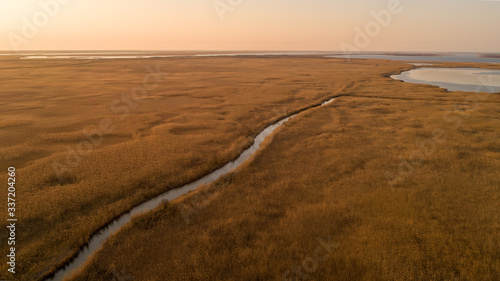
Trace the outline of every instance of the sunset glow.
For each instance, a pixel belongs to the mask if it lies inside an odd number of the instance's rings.
[[[364,0],[353,1],[335,0],[331,1],[323,0],[310,1],[300,0],[239,0],[196,0],[186,1],[164,0],[127,1],[113,0],[104,1],[90,0],[40,0],[1,0],[0,5],[1,31],[0,50],[212,50],[313,50],[336,51],[341,49],[341,44],[354,44],[358,30],[364,31],[371,22],[376,22],[376,15],[397,1],[402,12],[392,15],[386,23],[379,23],[380,30],[372,26],[374,35],[360,49],[364,51],[458,51],[493,52],[500,50],[500,39],[498,35],[500,3],[493,1],[459,0],[422,1]]]

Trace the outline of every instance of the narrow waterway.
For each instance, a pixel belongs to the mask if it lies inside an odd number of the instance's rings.
[[[252,145],[240,154],[238,158],[213,172],[195,181],[174,189],[168,191],[158,196],[135,207],[128,212],[122,215],[99,231],[99,232],[92,236],[85,247],[79,251],[74,259],[56,272],[53,276],[45,280],[62,280],[70,276],[83,266],[91,257],[104,243],[107,239],[130,221],[132,217],[152,210],[159,206],[165,200],[171,201],[187,193],[196,189],[202,185],[212,183],[221,177],[235,170],[250,158],[259,148],[263,141],[279,127],[292,118],[301,112],[294,114],[286,117],[267,127],[256,136]],[[327,105],[333,102],[335,98],[332,98],[319,104],[301,111],[302,112],[310,109]]]

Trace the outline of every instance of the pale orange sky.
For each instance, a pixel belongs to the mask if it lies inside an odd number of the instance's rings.
[[[343,43],[363,51],[457,51],[500,52],[500,1],[460,0],[399,0],[239,0],[240,4],[236,6],[237,0],[38,0],[0,0],[0,50],[225,50],[312,50],[339,51]],[[376,29],[373,13],[385,10],[392,16],[390,21]],[[365,33],[366,26],[374,28],[362,45],[356,43],[357,27]],[[389,12],[387,4],[400,2],[399,13]],[[222,10],[217,11],[215,4]]]

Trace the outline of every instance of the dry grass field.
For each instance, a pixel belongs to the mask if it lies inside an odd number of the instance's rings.
[[[293,111],[308,106],[352,87],[358,73],[369,75],[394,69],[409,68],[405,65],[382,64],[373,72],[374,62],[353,64],[316,58],[186,58],[127,60],[20,60],[16,57],[2,57],[0,63],[2,113],[0,117],[0,168],[6,171],[10,165],[17,168],[18,246],[17,278],[21,280],[40,278],[68,260],[94,232],[118,215],[143,201],[169,189],[193,180],[232,159],[250,143],[252,137],[267,125]],[[148,67],[166,74],[146,81],[154,86],[143,99],[135,100],[131,91],[149,77]],[[5,277],[7,264],[1,264],[0,277]],[[0,251],[7,252],[7,243],[1,243]],[[2,197],[1,202],[6,205],[6,197]],[[6,172],[0,178],[6,181]]]
[[[73,60],[21,60],[4,58],[0,59],[0,104],[3,110],[0,120],[0,169],[16,166],[18,183],[18,280],[36,280],[53,271],[71,257],[94,232],[118,215],[149,198],[198,178],[237,156],[265,126],[292,112],[337,95],[343,96],[330,105],[304,112],[287,123],[269,139],[251,162],[213,185],[164,205],[156,211],[140,217],[110,240],[75,280],[281,280],[283,275],[310,280],[477,280],[498,280],[500,276],[500,198],[499,95],[491,95],[472,105],[463,103],[472,93],[447,92],[431,86],[407,84],[390,79],[386,75],[412,68],[409,64],[385,61],[332,59],[308,57],[285,58],[258,57],[254,58],[185,58],[87,61]],[[130,92],[148,77],[147,67],[164,72],[144,99],[134,100]],[[429,142],[421,159],[398,180],[386,180],[388,174],[398,174],[402,161],[422,149],[418,143]],[[92,133],[91,150],[74,157],[74,151],[103,121],[109,126],[102,138]],[[310,262],[318,247],[330,239],[335,246],[313,269]],[[54,166],[67,168],[61,177],[54,171]],[[442,66],[473,66],[469,64],[449,63]],[[4,277],[7,265],[2,264],[0,278]],[[7,252],[6,243],[1,243],[0,251]]]
[[[152,213],[138,217],[123,231],[114,236],[74,280],[242,280],[500,280],[500,274],[500,145],[498,138],[500,131],[500,96],[446,91],[431,86],[406,84],[383,77],[376,67],[357,76],[356,87],[343,92],[349,95],[340,98],[330,105],[305,112],[285,124],[265,145],[249,164],[214,184],[162,206]],[[403,177],[390,187],[386,178],[387,173],[399,174],[400,166]],[[373,62],[354,61],[352,67]],[[411,168],[406,168],[400,163],[411,163]],[[324,61],[333,66],[340,63]]]

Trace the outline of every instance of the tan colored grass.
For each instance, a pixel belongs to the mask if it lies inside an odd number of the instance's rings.
[[[390,276],[428,276],[438,262],[431,259],[435,244],[441,257],[452,260],[436,276],[447,276],[450,267],[464,276],[496,270],[495,202],[498,164],[496,150],[498,127],[492,117],[498,104],[488,104],[474,113],[482,116],[480,123],[475,117],[465,120],[462,130],[477,130],[477,134],[450,132],[450,141],[404,184],[408,189],[391,194],[382,175],[387,170],[397,170],[398,157],[415,148],[414,139],[428,136],[432,128],[444,126],[440,114],[462,98],[464,94],[449,94],[431,87],[403,84],[382,75],[412,67],[404,63],[313,58],[186,58],[162,60],[133,60],[75,63],[71,61],[1,61],[0,74],[7,81],[0,91],[0,103],[13,105],[2,112],[10,119],[36,120],[23,126],[1,128],[0,145],[23,158],[16,161],[19,217],[17,280],[37,279],[53,270],[74,254],[98,228],[133,206],[171,188],[196,179],[235,157],[262,128],[287,114],[336,94],[355,95],[327,108],[314,110],[294,119],[276,134],[266,150],[232,179],[188,227],[176,213],[174,205],[137,221],[132,228],[112,240],[113,251],[104,250],[97,258],[102,264],[85,273],[106,280],[112,266],[123,266],[139,279],[178,278],[273,279],[288,267],[301,261],[316,245],[316,236],[330,235],[342,245],[338,253],[322,266],[315,278],[334,276],[364,278],[370,274]],[[101,118],[109,118],[116,127],[111,140],[107,138],[59,181],[51,165],[55,162],[64,162],[67,155],[66,147],[78,145],[80,131],[97,125]],[[157,62],[169,76],[123,121],[109,110],[109,104],[142,82],[147,66],[154,67]],[[427,212],[438,219],[434,238]],[[447,208],[452,205],[462,216],[453,220]],[[416,270],[426,259],[430,259],[427,271]],[[471,252],[460,252],[461,245],[471,242]],[[4,170],[15,162],[2,160],[0,169]],[[5,278],[6,264],[1,264],[0,277]],[[465,193],[477,184],[480,189],[473,194]],[[425,244],[411,244],[414,235],[421,240]],[[25,158],[31,146],[39,152]],[[443,205],[441,199],[451,197],[456,200]],[[407,255],[393,257],[405,247]],[[6,244],[1,244],[0,251],[6,253]],[[416,118],[422,127],[413,128]],[[33,71],[19,78],[28,68]],[[451,256],[458,251],[465,257]],[[474,267],[464,266],[474,260]],[[466,160],[457,162],[456,155]],[[482,236],[469,236],[480,231]]]
[[[30,120],[0,120],[0,129],[15,126],[20,126],[28,124],[32,121]]]
[[[375,79],[359,84],[350,97],[343,97],[327,107],[311,110],[286,123],[265,145],[252,161],[233,174],[206,188],[164,205],[151,213],[134,219],[132,224],[112,238],[81,273],[72,280],[110,280],[118,270],[138,280],[282,280],[283,273],[295,266],[300,266],[304,259],[311,256],[318,245],[317,238],[330,238],[341,245],[309,275],[307,280],[500,280],[500,189],[500,156],[497,147],[500,130],[499,121],[494,119],[500,100],[499,95],[493,95],[474,110],[466,111],[469,115],[457,129],[443,118],[444,111],[453,110],[473,93],[443,93],[440,89],[418,85],[405,84],[385,79]],[[383,175],[388,171],[397,172],[400,162],[420,147],[415,142],[427,140],[435,129],[442,129],[446,136],[412,173],[392,191]],[[186,223],[179,208],[181,204],[197,208],[198,212],[190,217],[190,224]],[[209,198],[199,205],[200,194]]]
[[[29,124],[2,128],[0,144],[9,157],[2,158],[0,169],[5,171],[9,166],[16,166],[17,172],[19,222],[23,230],[18,232],[18,274],[14,277],[22,280],[39,278],[52,271],[73,255],[95,231],[120,214],[143,201],[167,190],[198,178],[237,156],[257,133],[270,123],[297,109],[317,103],[356,81],[358,73],[368,70],[367,75],[375,75],[370,64],[364,63],[349,65],[348,72],[344,67],[348,64],[334,59],[297,58],[289,60],[262,58],[247,59],[231,58],[176,59],[75,62],[71,60],[37,61],[0,60],[0,75],[6,79],[0,91],[0,104],[8,104],[1,116],[11,120],[34,120]],[[158,62],[161,71],[169,74],[162,83],[123,120],[108,108],[114,101],[141,83],[147,72],[146,67],[155,67]],[[85,137],[82,131],[96,128],[103,117],[112,120],[115,130],[104,137],[102,144],[97,146],[74,167],[59,179],[52,167],[54,162],[65,163],[69,148],[74,149]],[[395,63],[388,63],[379,69],[386,72],[394,68]],[[5,277],[6,263],[0,266],[0,277]],[[6,244],[1,244],[0,251],[6,251]],[[2,173],[0,179],[5,179],[6,175]]]

